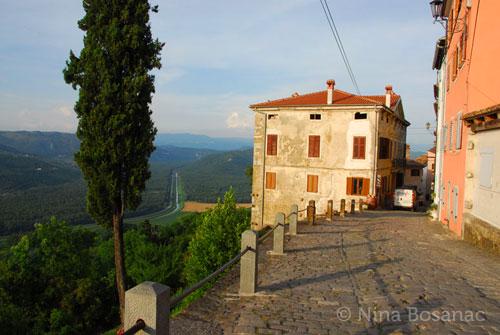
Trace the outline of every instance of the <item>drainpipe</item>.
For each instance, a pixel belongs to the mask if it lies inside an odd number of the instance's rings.
[[[264,130],[263,143],[263,147],[262,154],[263,152],[262,165],[262,186],[261,205],[261,229],[264,228],[264,209],[265,187],[265,167],[266,153],[267,131],[267,113],[256,110],[253,111],[264,116]]]
[[[379,110],[378,108],[375,112],[376,117],[375,134],[374,158],[373,166],[373,172],[372,195],[376,197],[376,180],[377,176],[378,160],[377,161],[378,153],[378,147],[379,137],[378,133],[379,129]],[[378,208],[378,203],[377,206]]]

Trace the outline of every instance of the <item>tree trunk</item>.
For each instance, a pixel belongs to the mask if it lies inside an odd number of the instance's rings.
[[[124,256],[125,258],[124,250],[123,227],[123,215],[120,210],[116,210],[113,216],[113,227],[114,249],[115,271],[115,275],[118,294],[120,309],[120,318],[122,327],[124,323],[125,301],[126,280],[125,273],[125,267]]]

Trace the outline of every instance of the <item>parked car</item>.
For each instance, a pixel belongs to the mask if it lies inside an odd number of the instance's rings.
[[[393,208],[402,208],[409,209],[415,211],[418,206],[417,199],[417,186],[402,186],[404,187],[397,188],[394,193],[393,200]]]

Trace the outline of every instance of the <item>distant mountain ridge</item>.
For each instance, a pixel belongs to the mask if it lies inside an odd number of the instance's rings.
[[[79,142],[75,135],[70,133],[54,132],[26,131],[0,131],[0,145],[4,151],[15,151],[39,156],[52,158],[73,156],[74,152],[79,149]]]
[[[208,149],[222,151],[229,151],[245,149],[253,147],[253,139],[249,138],[243,138],[235,137],[231,138],[217,137],[211,137],[204,135],[198,135],[186,133],[161,133],[156,135],[155,143],[159,146],[162,145],[170,145],[179,147],[190,148]]]
[[[13,151],[26,153],[44,157],[72,157],[79,147],[79,141],[75,134],[59,132],[25,131],[0,131],[0,148],[5,151]],[[233,138],[211,137],[204,135],[198,135],[186,133],[160,133],[156,135],[155,144],[158,148],[163,147],[170,147],[171,152],[172,147],[200,149],[215,151],[228,151],[245,149],[253,147],[253,140],[249,138]]]

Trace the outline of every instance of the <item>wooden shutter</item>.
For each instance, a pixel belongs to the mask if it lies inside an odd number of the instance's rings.
[[[369,194],[370,182],[370,178],[364,178],[363,180],[363,184],[361,192],[362,197],[363,196],[367,196]]]
[[[365,153],[366,141],[366,137],[358,137],[358,154],[359,152],[358,158],[363,159],[365,159]]]
[[[353,159],[357,159],[359,155],[359,143],[358,141],[359,137],[354,137],[353,140]]]
[[[453,150],[452,141],[453,143],[453,133],[454,125],[453,121],[450,121],[449,127],[449,131],[448,146],[447,145],[449,151]]]
[[[267,136],[267,155],[277,155],[277,139],[278,135],[272,134],[271,134]]]
[[[346,190],[346,194],[348,195],[352,195],[353,178],[349,177],[347,179]]]
[[[274,172],[266,172],[266,189],[276,189],[276,173]]]
[[[455,150],[461,149],[462,131],[462,114],[460,111],[457,115],[457,119],[456,136]]]
[[[316,175],[307,175],[307,192],[316,193],[318,192],[318,176]]]
[[[311,157],[320,157],[320,136],[312,135],[310,135],[309,138],[309,147],[308,156]]]

